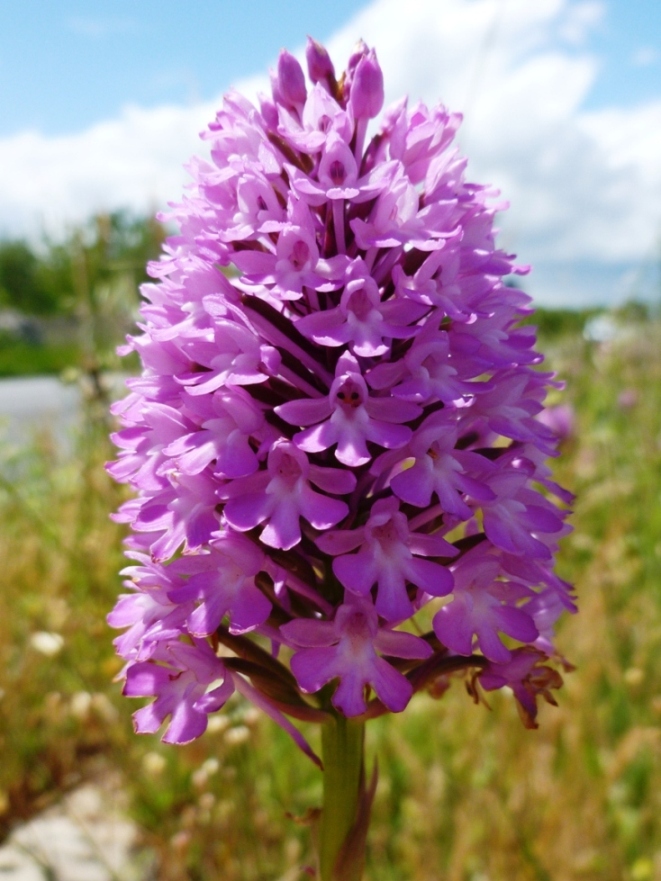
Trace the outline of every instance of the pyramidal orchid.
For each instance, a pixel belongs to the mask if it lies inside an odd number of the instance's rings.
[[[370,794],[363,769],[363,730],[368,718],[403,710],[420,689],[441,694],[450,674],[467,676],[471,691],[511,688],[527,727],[536,727],[537,698],[553,702],[550,690],[560,685],[552,628],[562,612],[575,610],[571,588],[553,572],[570,496],[552,481],[547,463],[559,440],[540,415],[552,375],[540,370],[533,331],[519,322],[530,313],[529,298],[507,280],[528,271],[495,244],[493,191],[466,179],[466,164],[453,143],[460,115],[401,101],[386,111],[372,138],[367,132],[384,105],[383,75],[374,52],[360,42],[339,79],[325,48],[310,40],[306,54],[309,82],[296,58],[283,50],[272,78],[272,94],[255,105],[232,91],[204,135],[210,158],[191,160],[189,191],[167,217],[178,225],[142,294],[140,333],[129,338],[123,352],[138,352],[144,372],[128,381],[129,395],[113,407],[120,426],[113,438],[121,453],[108,471],[135,491],[115,517],[129,526],[127,586],[108,622],[124,631],[115,644],[125,662],[125,695],[153,699],[134,715],[137,732],[164,730],[163,740],[182,744],[202,734],[209,718],[236,692],[268,713],[324,771],[325,790],[319,839],[320,878],[359,879]],[[292,720],[322,723],[322,759],[317,757]]]

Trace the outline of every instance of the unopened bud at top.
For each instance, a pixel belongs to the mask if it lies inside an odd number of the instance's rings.
[[[355,119],[376,117],[382,109],[384,101],[384,93],[383,74],[374,50],[368,50],[358,61],[350,83],[349,100]]]
[[[310,78],[313,83],[322,82],[332,93],[335,83],[335,73],[334,66],[326,49],[320,44],[309,36],[306,51],[306,59]]]
[[[298,60],[286,50],[282,50],[278,58],[277,75],[272,77],[273,97],[276,103],[280,103],[287,107],[294,108],[304,104],[307,96],[304,72]]]
[[[359,63],[369,52],[369,48],[361,38],[357,43],[353,51],[348,60],[346,68],[346,80],[347,86],[350,86],[354,76],[357,67]]]

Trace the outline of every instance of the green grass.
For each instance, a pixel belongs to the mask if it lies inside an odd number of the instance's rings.
[[[37,345],[0,333],[0,378],[58,374],[70,367],[75,367],[80,363],[81,355],[79,347],[75,344],[45,345]]]
[[[490,710],[472,703],[459,676],[441,701],[420,694],[403,715],[376,720],[368,726],[369,761],[378,756],[380,779],[373,811],[367,878],[376,881],[653,881],[661,875],[661,478],[661,325],[649,324],[606,346],[585,343],[577,333],[551,333],[549,364],[565,378],[568,389],[557,397],[574,405],[578,428],[555,465],[558,479],[577,493],[572,535],[564,541],[560,573],[577,584],[581,611],[561,623],[558,644],[577,669],[566,675],[558,706],[542,708],[539,731],[525,731],[508,694],[489,695]],[[164,747],[156,737],[136,737],[129,716],[140,702],[123,699],[112,679],[119,669],[104,618],[120,589],[120,531],[106,516],[118,503],[122,492],[107,479],[100,464],[112,454],[103,437],[103,420],[97,411],[70,461],[58,461],[46,434],[29,450],[6,454],[1,473],[21,469],[22,485],[0,484],[0,579],[0,831],[35,811],[87,776],[113,769],[123,776],[131,813],[157,859],[159,881],[301,881],[311,860],[308,827],[293,820],[321,803],[321,776],[278,728],[235,700],[203,739],[185,748]],[[51,658],[39,651],[38,631],[62,636],[62,649]]]

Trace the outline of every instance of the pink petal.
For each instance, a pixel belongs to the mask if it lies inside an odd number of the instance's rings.
[[[434,596],[445,596],[453,590],[453,579],[449,570],[442,566],[427,560],[412,558],[408,563],[406,569],[407,578],[420,589]]]
[[[373,556],[365,551],[334,558],[333,571],[345,588],[358,594],[366,594],[377,580],[378,572]]]
[[[374,642],[375,647],[384,654],[400,658],[419,659],[425,659],[431,656],[433,652],[429,644],[421,638],[407,632],[381,629]]]
[[[382,658],[377,658],[374,663],[373,672],[370,682],[381,701],[393,712],[402,712],[409,702],[413,692],[412,686],[405,676],[395,669]]]
[[[295,619],[279,627],[287,641],[302,647],[314,647],[329,646],[338,641],[333,622],[314,619]]]
[[[337,662],[337,653],[334,647],[316,647],[312,648],[304,648],[294,654],[291,660],[291,668],[302,690],[307,693],[314,693],[338,675]]]
[[[235,528],[243,532],[253,528],[268,517],[275,503],[273,498],[263,493],[248,493],[244,495],[229,499],[224,508],[224,514],[228,522]]]
[[[364,541],[364,529],[360,527],[352,530],[335,530],[320,536],[316,540],[316,544],[323,552],[333,556],[348,553],[361,545]]]
[[[318,423],[330,416],[331,412],[331,406],[327,397],[322,398],[303,398],[291,401],[276,407],[274,411],[283,419],[290,424],[300,426],[306,426]]]

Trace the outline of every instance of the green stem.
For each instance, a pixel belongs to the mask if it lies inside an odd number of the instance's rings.
[[[338,857],[357,819],[358,805],[364,784],[364,723],[347,720],[343,715],[335,715],[332,720],[322,726],[322,758],[324,767],[323,784],[323,803],[319,833],[319,857],[321,881],[360,881],[362,875],[363,855],[351,860],[351,866],[343,865],[341,880],[335,870]]]

